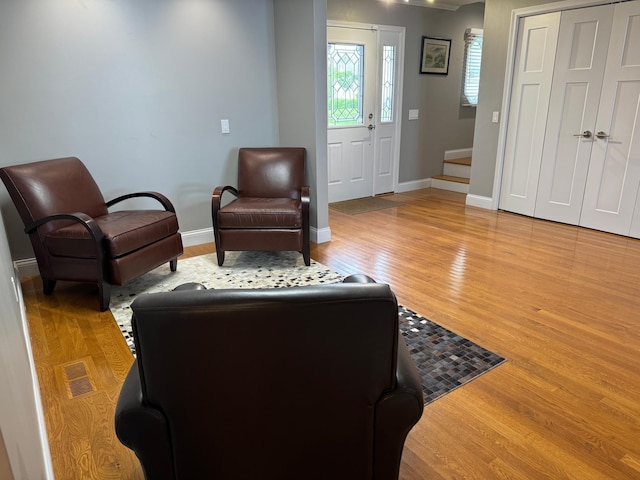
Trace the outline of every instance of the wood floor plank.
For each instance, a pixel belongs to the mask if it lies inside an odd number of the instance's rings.
[[[391,285],[400,303],[451,330],[505,357],[507,362],[427,406],[422,419],[407,437],[400,476],[403,480],[430,479],[536,479],[623,480],[640,478],[640,317],[640,241],[566,225],[466,206],[464,194],[428,189],[384,197],[404,204],[395,208],[350,216],[331,209],[329,214],[332,242],[312,246],[311,257],[343,274],[364,273]],[[113,413],[119,390],[133,359],[109,311],[99,314],[96,287],[60,282],[53,296],[43,296],[38,276],[22,282],[56,476],[63,479],[143,478],[136,457],[117,441],[113,428]],[[70,399],[63,366],[79,361],[87,365],[95,391]],[[188,248],[185,257],[215,252],[212,243]]]

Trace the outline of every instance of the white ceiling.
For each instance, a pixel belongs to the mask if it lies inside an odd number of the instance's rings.
[[[394,3],[431,8],[436,8],[446,10],[456,10],[462,6],[474,3],[484,3],[484,0],[379,0],[388,3]]]

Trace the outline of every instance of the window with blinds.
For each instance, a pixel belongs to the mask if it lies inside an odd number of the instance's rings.
[[[467,29],[465,32],[465,43],[461,103],[462,106],[476,106],[478,101],[479,81],[480,77],[481,61],[483,38],[483,29]]]

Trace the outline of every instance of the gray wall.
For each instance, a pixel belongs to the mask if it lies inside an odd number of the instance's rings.
[[[311,190],[311,223],[320,230],[326,229],[325,235],[331,235],[328,231],[328,181],[326,120],[327,116],[326,83],[326,0],[301,1],[297,0],[274,0],[276,60],[280,141],[282,145],[307,147],[307,177]]]
[[[506,67],[510,25],[511,11],[515,9],[555,2],[542,0],[486,0],[481,78],[475,128],[473,150],[473,160],[470,184],[470,194],[486,197],[492,197],[498,147],[499,125],[491,122],[492,111],[501,111]]]
[[[404,77],[402,137],[400,153],[399,182],[405,182],[429,178],[442,173],[444,150],[466,148],[473,146],[475,108],[459,107],[464,39],[464,29],[469,28],[482,28],[484,5],[479,3],[462,7],[456,11],[449,11],[368,0],[327,0],[327,19],[334,20],[401,26],[406,28],[405,68]],[[422,35],[453,39],[449,75],[441,76],[419,74]],[[420,120],[408,121],[408,109],[420,109]]]
[[[76,156],[85,162],[108,199],[125,192],[155,189],[167,195],[175,203],[182,232],[210,228],[210,194],[216,185],[235,183],[235,160],[238,147],[278,145],[279,139],[275,61],[273,6],[272,0],[221,0],[199,1],[161,0],[55,0],[0,1],[0,166],[66,156]],[[0,206],[6,222],[13,259],[29,258],[33,255],[14,208],[3,186],[0,190]],[[222,118],[230,119],[231,134],[222,136],[219,123]]]
[[[47,448],[44,429],[40,431],[36,406],[40,401],[39,393],[35,386],[37,384],[36,375],[29,357],[29,347],[23,326],[23,306],[18,302],[13,281],[19,287],[19,282],[14,271],[2,220],[0,213],[0,432],[13,473],[13,477],[18,480],[37,480],[47,478],[51,471],[50,457],[44,455]],[[7,467],[0,465],[0,479],[11,478],[2,476]],[[5,451],[1,448],[0,455],[4,455]]]

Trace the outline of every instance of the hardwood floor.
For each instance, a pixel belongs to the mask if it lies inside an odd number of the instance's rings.
[[[422,419],[407,437],[400,477],[404,479],[545,479],[613,480],[640,479],[640,241],[506,213],[466,207],[463,194],[428,189],[387,197],[404,204],[400,207],[352,216],[330,210],[331,243],[312,245],[312,258],[344,274],[365,273],[391,285],[401,304],[507,358],[506,363],[427,406]],[[133,360],[109,312],[98,313],[94,287],[61,283],[52,297],[43,297],[38,277],[22,281],[56,477],[60,479],[143,479],[135,456],[118,442],[113,431],[113,412],[122,380]],[[188,248],[188,256],[212,252],[212,244]],[[72,381],[93,391],[73,397]]]

